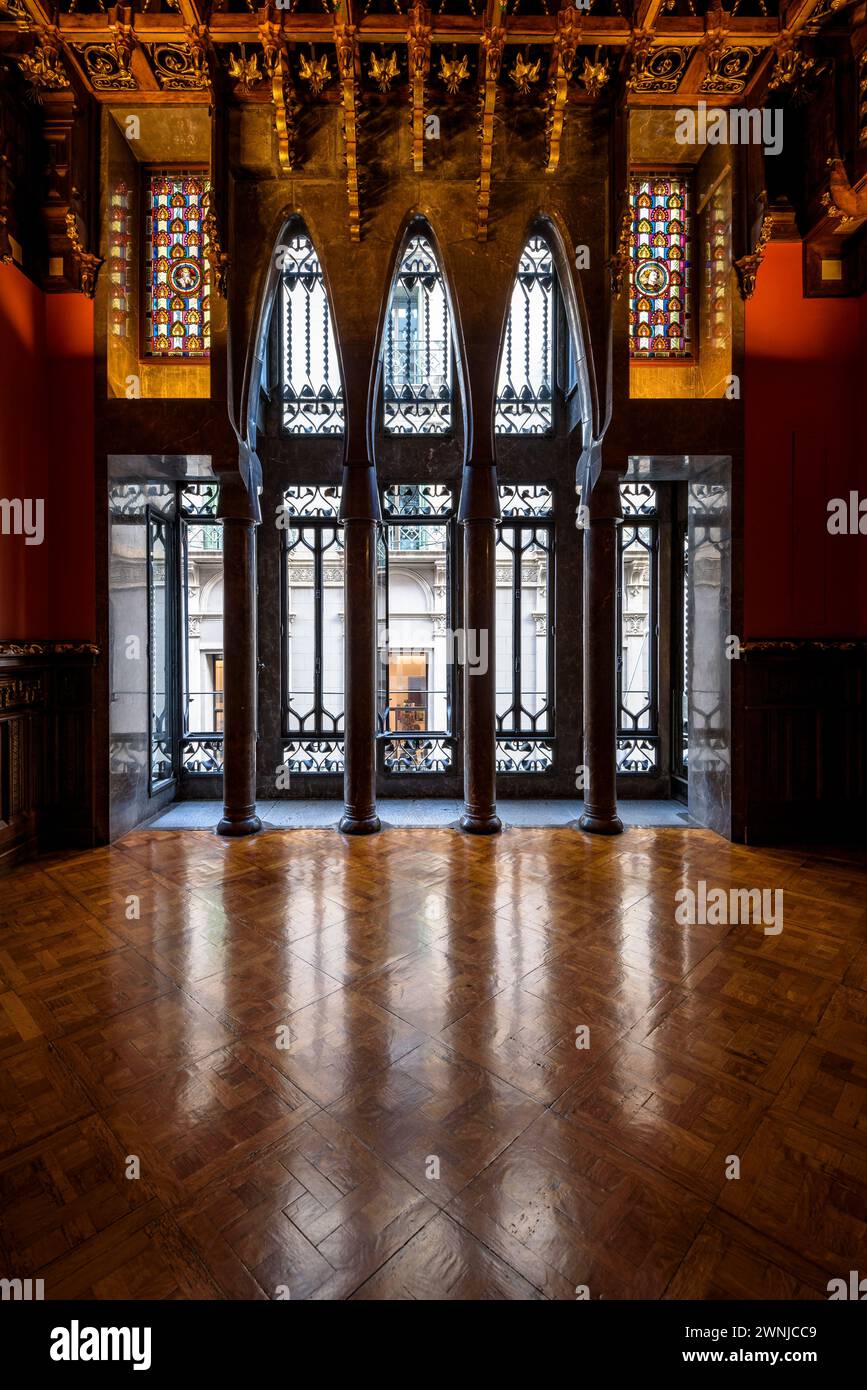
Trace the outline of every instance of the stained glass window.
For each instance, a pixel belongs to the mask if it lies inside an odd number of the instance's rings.
[[[210,337],[209,269],[204,256],[204,223],[209,203],[209,180],[202,171],[165,170],[150,172],[147,182],[146,275],[144,299],[144,353],[149,356],[180,358],[205,358],[209,355]]]
[[[633,360],[668,360],[692,356],[692,325],[690,245],[691,234],[690,186],[687,178],[678,173],[648,173],[632,177],[630,187],[631,212],[630,273],[630,349]]]
[[[554,271],[550,249],[543,237],[535,236],[530,238],[522,253],[512,295],[499,371],[495,424],[497,433],[541,434],[550,431],[552,424],[553,302]]]
[[[414,235],[407,244],[392,289],[383,345],[384,387],[384,428],[388,434],[427,434],[447,432],[451,428],[452,366],[450,318],[443,277],[430,243],[423,235]]]
[[[280,251],[282,276],[282,381],[283,427],[290,434],[339,434],[343,432],[343,404],[339,365],[330,308],[321,265],[310,239],[303,233],[290,238]]]

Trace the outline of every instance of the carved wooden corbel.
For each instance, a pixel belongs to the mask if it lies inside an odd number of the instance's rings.
[[[415,172],[423,172],[425,128],[425,106],[426,84],[430,68],[431,52],[431,29],[429,12],[421,2],[413,5],[410,10],[411,25],[407,37],[412,113],[411,117],[413,144],[413,167]]]
[[[546,115],[546,157],[545,172],[554,173],[558,169],[568,94],[568,84],[573,72],[581,31],[582,21],[573,8],[562,8],[558,14],[558,29],[551,55],[545,103]]]
[[[655,37],[652,30],[636,29],[633,33],[627,47],[629,67],[629,73],[626,83],[627,90],[632,91],[643,75],[646,66],[654,47]]]
[[[494,120],[498,80],[501,68],[505,41],[505,30],[499,27],[485,30],[481,41],[480,52],[483,74],[480,102],[479,136],[481,149],[480,158],[480,175],[477,185],[478,194],[477,211],[477,239],[484,242],[487,238],[491,195],[494,131]]]
[[[817,68],[815,60],[798,47],[798,34],[784,28],[774,47],[775,65],[773,73],[768,83],[768,91],[783,89],[787,90],[793,100],[798,103],[805,98],[809,86],[815,78],[819,77],[823,69]]]
[[[282,172],[294,172],[299,165],[297,115],[300,109],[291,75],[286,49],[282,45],[271,73],[271,87],[278,146],[278,159]]]
[[[729,17],[718,2],[713,8],[709,8],[705,16],[705,35],[700,46],[705,56],[707,68],[705,81],[718,78],[720,65],[729,47],[728,29],[729,25]]]
[[[25,79],[31,85],[38,101],[40,90],[67,90],[70,86],[70,81],[62,61],[60,31],[54,26],[46,26],[37,30],[37,45],[33,53],[15,58]]]
[[[289,66],[288,56],[281,23],[266,17],[259,25],[258,36],[262,46],[265,71],[270,85],[278,147],[278,161],[282,172],[293,172],[298,166],[297,133],[297,114],[301,106],[297,100]]]
[[[110,9],[108,13],[109,27],[112,37],[112,44],[117,60],[119,74],[126,79],[131,77],[132,54],[135,48],[135,38],[133,26],[129,21],[131,11],[119,5]]]
[[[80,199],[77,190],[73,190],[74,205],[67,212],[65,219],[67,236],[71,244],[73,256],[78,268],[80,292],[90,299],[94,297],[98,272],[104,259],[87,250],[84,244],[86,237],[86,228],[84,218],[79,210]]]
[[[608,263],[612,295],[619,300],[623,290],[624,283],[629,267],[629,249],[631,225],[631,214],[628,193],[624,195],[624,208],[621,219],[617,248]]]
[[[361,240],[361,199],[359,161],[359,127],[361,112],[360,84],[358,79],[359,65],[359,55],[356,25],[335,23],[334,33],[338,70],[342,91],[343,127],[347,173],[347,192],[349,208],[349,228],[350,240],[357,242]]]
[[[227,295],[229,263],[229,254],[223,249],[217,216],[212,207],[208,212],[203,222],[204,240],[204,253],[210,269],[212,285],[220,297],[225,299]]]
[[[758,270],[764,259],[764,249],[771,235],[773,224],[773,219],[772,215],[766,215],[763,219],[758,239],[753,250],[734,262],[741,298],[745,301],[752,297],[755,290]]]

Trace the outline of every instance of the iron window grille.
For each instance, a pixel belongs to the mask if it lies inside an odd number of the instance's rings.
[[[382,501],[383,522],[377,541],[377,732],[381,768],[387,775],[447,773],[454,764],[453,710],[454,706],[454,662],[461,657],[459,635],[452,633],[452,590],[451,561],[454,521],[454,499],[450,488],[433,484],[391,486],[384,490]],[[402,592],[402,603],[417,596],[418,608],[412,612],[396,609],[392,593]]]
[[[212,776],[220,775],[223,767],[223,691],[220,679],[224,654],[224,623],[222,610],[203,611],[200,605],[206,593],[215,591],[223,584],[223,525],[216,517],[219,494],[218,483],[209,482],[180,484],[178,499],[181,552],[181,731],[179,756],[183,773]],[[202,690],[203,660],[211,674],[211,682]],[[194,595],[199,600],[194,612],[191,600]],[[199,661],[195,669],[194,653]]]
[[[339,521],[340,487],[302,486],[286,488],[278,521],[284,535],[282,624],[284,688],[283,714],[284,766],[290,775],[341,775],[344,764],[343,617],[344,594],[344,541]]]
[[[281,394],[284,432],[291,434],[322,435],[342,434],[344,427],[343,391],[331,312],[321,264],[311,241],[306,234],[297,233],[281,249]]]
[[[506,774],[547,772],[554,762],[554,633],[552,596],[554,591],[554,531],[552,490],[546,486],[501,486],[500,490],[501,518],[498,528],[496,554],[497,603],[496,678],[496,725],[497,771]]]
[[[658,572],[659,526],[657,489],[644,481],[621,483],[623,522],[618,535],[618,623],[617,682],[618,732],[616,748],[617,768],[619,774],[656,774],[660,769],[660,749],[658,701]]]
[[[396,274],[389,301],[382,355],[384,429],[387,434],[445,434],[451,429],[453,392],[452,340],[448,302],[443,277],[431,244],[423,234],[415,234],[408,242]]]
[[[532,236],[523,250],[512,295],[500,363],[495,416],[495,432],[510,434],[546,434],[551,432],[553,424],[553,375],[556,328],[554,291],[555,275],[550,247],[542,236]]]

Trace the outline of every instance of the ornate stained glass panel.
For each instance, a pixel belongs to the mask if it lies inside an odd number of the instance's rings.
[[[304,233],[292,236],[280,250],[282,281],[282,380],[283,429],[290,434],[339,434],[343,432],[343,394],[332,318],[321,264],[311,241]]]
[[[145,280],[144,293],[144,354],[151,357],[202,359],[208,358],[210,343],[210,272],[204,253],[205,223],[209,205],[209,180],[201,170],[162,170],[149,173],[146,185]]]
[[[668,360],[691,357],[693,350],[691,238],[692,229],[691,190],[688,178],[678,173],[643,173],[632,178],[630,185],[631,219],[630,250],[630,353],[633,360]]]
[[[384,429],[388,434],[426,434],[445,433],[450,429],[452,416],[452,362],[450,316],[443,277],[430,242],[422,235],[415,235],[408,241],[392,287],[383,346]]]
[[[127,182],[123,178],[114,184],[110,194],[109,217],[109,321],[111,333],[117,337],[127,337],[130,317],[130,303],[132,268],[131,190]]]
[[[553,334],[554,327],[553,304],[554,269],[550,249],[543,237],[535,236],[530,238],[522,253],[513,290],[500,364],[496,405],[495,426],[497,433],[540,434],[549,432],[552,425]]]

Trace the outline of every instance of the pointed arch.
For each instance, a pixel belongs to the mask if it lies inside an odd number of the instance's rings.
[[[229,402],[236,400],[231,378],[234,365],[241,365],[241,384],[237,399],[237,419],[233,424],[242,452],[255,457],[260,388],[265,378],[269,335],[273,312],[281,313],[285,265],[292,265],[301,247],[292,245],[305,238],[311,249],[321,284],[332,334],[329,344],[329,376],[340,381],[340,396],[344,397],[345,373],[339,332],[335,330],[333,298],[326,264],[316,248],[321,244],[310,218],[297,208],[283,208],[276,222],[267,259],[260,274],[259,285],[251,318],[242,312],[241,317],[249,323],[246,349],[240,361],[230,341],[230,356]],[[281,323],[281,359],[283,350],[283,327]],[[320,324],[324,327],[324,316],[320,316]]]
[[[572,253],[566,251],[569,238],[555,213],[539,212],[529,222],[515,272],[510,308],[500,348],[495,429],[497,433],[547,433],[552,425],[551,409],[556,383],[554,284],[557,284],[570,346],[570,365],[579,401],[581,422],[578,431],[582,450],[601,437],[602,431],[586,308],[580,283],[575,277]],[[521,357],[518,364],[515,360],[516,344]],[[511,345],[512,363],[507,360]]]
[[[385,434],[447,434],[466,416],[466,394],[463,373],[463,354],[459,322],[438,239],[426,215],[415,209],[405,217],[397,239],[387,295],[383,304],[378,344],[377,367],[371,401],[371,434],[375,433],[381,401],[382,423]]]
[[[344,427],[343,386],[332,311],[321,262],[304,224],[299,220],[291,229],[279,251],[281,276],[279,295],[280,332],[279,379],[283,432],[295,435],[342,435]]]

